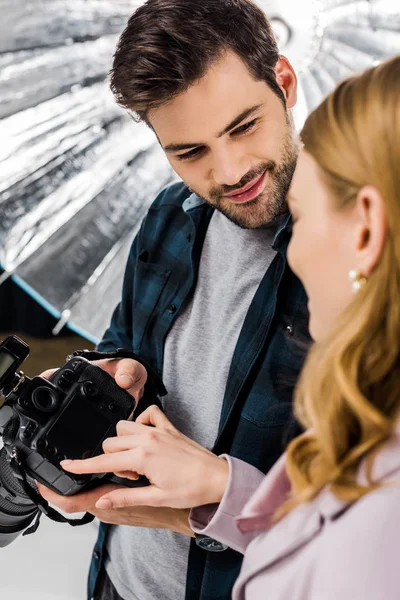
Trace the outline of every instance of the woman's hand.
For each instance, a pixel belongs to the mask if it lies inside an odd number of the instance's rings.
[[[60,465],[67,471],[79,474],[112,472],[120,476],[136,479],[137,474],[146,476],[150,480],[151,486],[136,488],[122,488],[107,493],[97,501],[96,508],[103,509],[141,505],[157,507],[186,508],[220,502],[227,485],[229,474],[228,463],[179,432],[170,422],[161,410],[154,405],[139,416],[136,422],[122,421],[117,425],[117,437],[106,439],[103,444],[104,454],[87,460],[63,461]]]

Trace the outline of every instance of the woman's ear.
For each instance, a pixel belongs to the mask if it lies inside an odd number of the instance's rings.
[[[276,81],[284,94],[287,108],[290,109],[294,107],[297,101],[297,77],[293,68],[288,59],[281,55],[274,68],[276,75]]]
[[[356,210],[358,218],[357,244],[356,251],[357,267],[364,276],[368,277],[374,269],[379,260],[382,253],[386,237],[387,229],[387,219],[383,197],[377,188],[371,185],[367,185],[360,189],[357,195],[356,202]]]

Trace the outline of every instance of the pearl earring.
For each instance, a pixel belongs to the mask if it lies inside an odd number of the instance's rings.
[[[349,279],[351,279],[353,292],[355,293],[359,292],[361,288],[365,286],[367,282],[367,278],[363,276],[359,270],[353,270],[349,271]]]

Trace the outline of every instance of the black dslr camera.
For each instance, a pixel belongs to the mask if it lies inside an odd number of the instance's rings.
[[[63,471],[59,464],[64,458],[77,459],[88,458],[101,454],[103,441],[108,437],[115,435],[117,422],[129,418],[135,407],[135,401],[129,393],[117,386],[113,378],[102,369],[79,356],[71,358],[68,362],[48,379],[39,376],[31,379],[17,372],[24,359],[28,356],[29,348],[24,342],[15,336],[10,336],[0,346],[0,392],[7,398],[0,410],[0,433],[7,452],[17,451],[26,474],[59,494],[66,496],[75,494],[90,486],[95,479],[99,479],[98,475],[76,475]]]
[[[25,528],[30,524],[39,510],[54,520],[68,522],[74,525],[89,522],[93,517],[71,522],[49,507],[36,491],[35,480],[61,495],[68,496],[110,481],[132,486],[149,485],[147,479],[142,477],[137,481],[123,480],[109,474],[97,475],[77,475],[65,472],[59,464],[64,459],[80,459],[93,457],[102,453],[102,444],[105,439],[116,435],[116,425],[121,420],[127,420],[135,409],[135,401],[129,393],[118,386],[113,378],[102,369],[79,354],[83,354],[90,359],[127,357],[138,359],[134,354],[121,349],[110,353],[82,351],[68,357],[66,364],[47,379],[39,376],[31,379],[18,370],[29,353],[29,346],[16,336],[9,336],[0,346],[0,434],[4,446],[0,451],[0,547],[7,545]],[[146,366],[148,373],[148,404],[158,403],[158,395],[165,395],[166,391],[161,381],[148,365],[141,361]]]

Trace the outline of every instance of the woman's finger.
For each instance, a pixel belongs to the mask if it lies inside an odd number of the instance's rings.
[[[135,464],[135,457],[133,450],[116,453],[106,454],[83,460],[66,460],[59,463],[64,470],[74,473],[81,474],[118,472],[123,471],[138,471],[138,465]]]
[[[119,452],[127,450],[131,450],[139,445],[138,435],[124,435],[120,437],[107,438],[103,443],[103,449],[105,453],[112,453]]]
[[[141,414],[140,414],[136,420],[137,424],[147,425],[151,425],[155,427],[164,428],[175,429],[173,425],[159,407],[153,405],[148,408]]]
[[[135,481],[139,479],[139,474],[133,471],[123,471],[119,472],[115,472],[115,475],[118,477]]]
[[[147,432],[148,431],[148,427],[136,421],[122,420],[117,423],[116,430],[118,436],[129,436]]]

